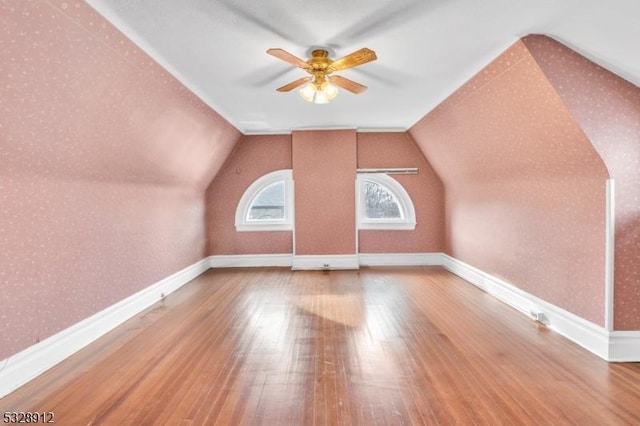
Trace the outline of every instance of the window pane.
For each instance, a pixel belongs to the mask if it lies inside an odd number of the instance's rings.
[[[285,219],[285,213],[284,205],[285,199],[285,185],[284,181],[279,181],[269,185],[259,192],[252,201],[249,208],[247,220],[255,221],[264,220]]]
[[[365,217],[372,219],[403,219],[404,215],[396,198],[387,188],[375,182],[365,181]]]

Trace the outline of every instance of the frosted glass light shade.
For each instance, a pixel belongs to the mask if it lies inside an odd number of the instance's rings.
[[[299,90],[301,97],[305,100],[309,102],[313,102],[314,96],[316,92],[316,88],[314,84],[312,83],[307,83],[303,88]]]
[[[313,82],[307,83],[299,92],[302,98],[309,102],[320,104],[324,104],[328,103],[338,95],[338,89],[328,81],[325,81],[320,84]]]
[[[323,84],[322,90],[325,94],[327,98],[329,101],[333,99],[338,95],[338,91],[337,87],[332,84],[328,81],[327,82]]]

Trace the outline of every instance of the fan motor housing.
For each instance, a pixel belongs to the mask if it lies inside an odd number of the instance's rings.
[[[328,57],[328,51],[323,49],[317,49],[312,51],[312,57],[306,62],[312,67],[314,71],[325,71],[333,61]]]

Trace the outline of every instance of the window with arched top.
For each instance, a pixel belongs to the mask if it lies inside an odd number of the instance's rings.
[[[398,181],[382,173],[369,173],[357,175],[357,205],[358,229],[414,230],[416,225],[415,212],[412,201],[405,189]]]
[[[260,231],[293,230],[293,183],[291,170],[279,170],[267,174],[254,181],[245,191],[236,209],[235,226],[237,231]]]

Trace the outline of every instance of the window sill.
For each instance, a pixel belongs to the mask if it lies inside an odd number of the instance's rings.
[[[359,230],[415,230],[416,224],[415,222],[396,223],[392,223],[386,222],[387,223],[379,222],[361,222],[358,227]]]
[[[236,224],[235,227],[237,232],[251,232],[258,231],[256,232],[265,231],[292,231],[292,224]]]

